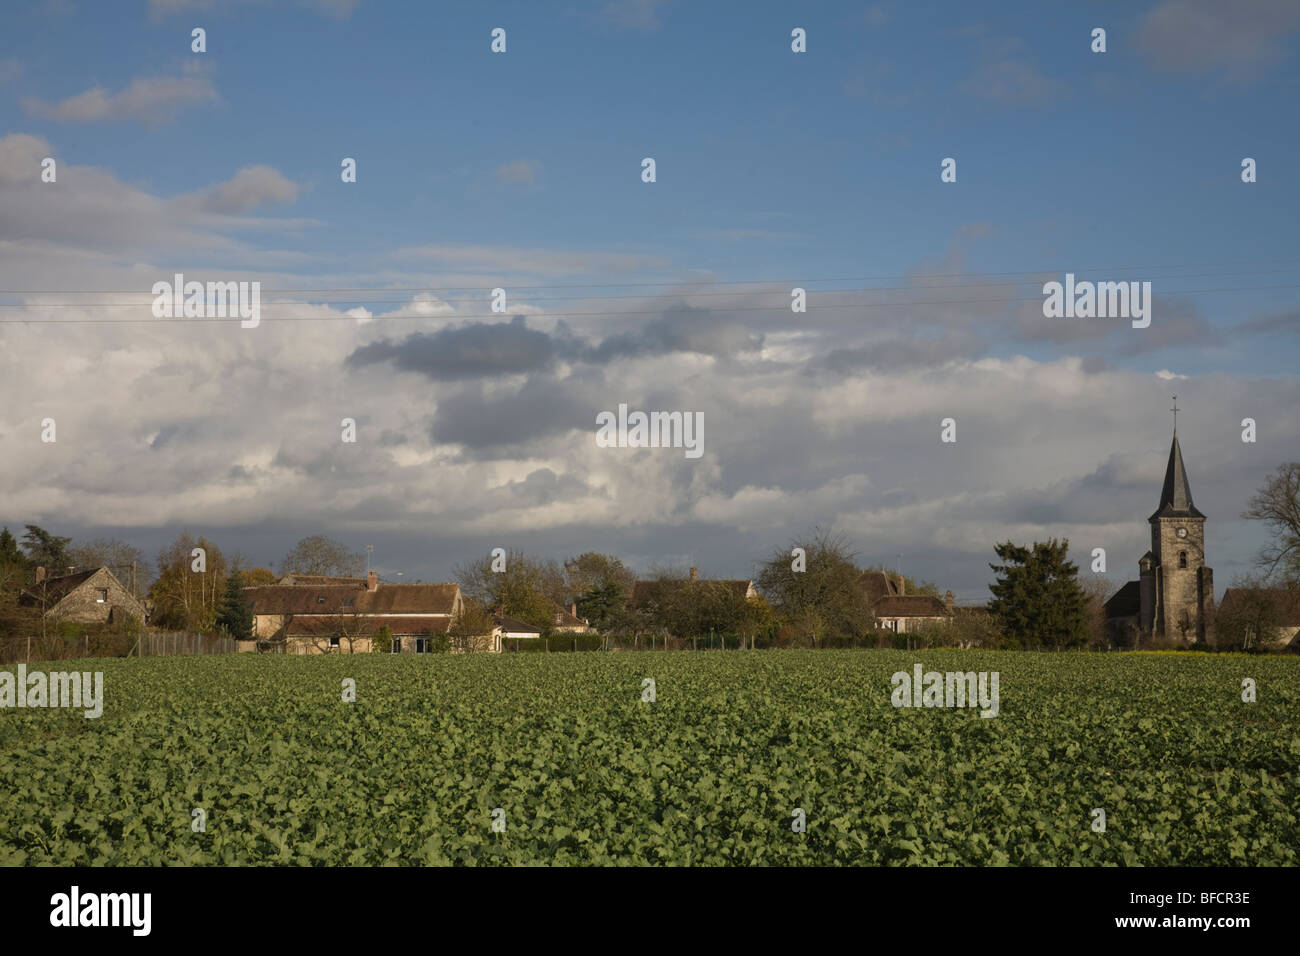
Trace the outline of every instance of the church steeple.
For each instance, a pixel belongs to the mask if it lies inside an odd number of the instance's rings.
[[[1175,428],[1158,510],[1150,517],[1191,517],[1204,518],[1205,516],[1194,506],[1178,439]]]

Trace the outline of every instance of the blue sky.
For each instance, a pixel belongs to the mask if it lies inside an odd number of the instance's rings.
[[[503,535],[538,551],[630,547],[629,560],[690,562],[730,576],[813,522],[843,526],[869,562],[909,554],[908,569],[979,600],[994,539],[1067,534],[1111,542],[1117,566],[1135,565],[1168,447],[1170,393],[1179,392],[1186,457],[1199,507],[1221,522],[1209,535],[1221,587],[1246,568],[1259,533],[1235,519],[1251,489],[1300,446],[1295,418],[1300,194],[1287,162],[1296,154],[1297,14],[1294,3],[1253,0],[1233,6],[1189,0],[1117,5],[605,2],[491,4],[159,0],[137,3],[41,3],[0,11],[0,155],[17,201],[0,218],[5,290],[141,290],[176,271],[256,278],[321,319],[250,330],[138,327],[82,295],[84,324],[39,328],[55,300],[10,294],[0,341],[26,361],[9,369],[14,411],[0,438],[21,450],[46,406],[106,406],[145,452],[96,431],[97,450],[129,457],[88,476],[70,424],[54,464],[6,450],[4,519],[127,537],[151,548],[183,527],[207,530],[258,562],[274,561],[302,534],[324,530],[393,555],[393,568],[435,580]],[[661,456],[592,470],[590,418],[620,401],[704,409],[720,449],[702,469]],[[1152,280],[1156,309],[1150,330],[1042,319],[1041,283],[1069,271],[1094,280]],[[352,410],[376,442],[365,465],[320,457],[352,450],[295,448],[303,433]],[[506,358],[471,381],[419,359],[464,348]],[[59,194],[33,192],[24,171],[44,154],[60,161]],[[937,414],[949,407],[964,425],[954,456],[936,458]],[[486,310],[486,289],[501,284],[532,337]],[[378,340],[409,358],[370,364],[348,358]],[[155,485],[121,487],[121,467],[146,462]],[[84,362],[77,385],[43,395],[42,382]],[[424,519],[405,521],[378,503],[413,499]],[[808,315],[788,313],[792,284],[813,292]],[[1259,447],[1241,446],[1242,416],[1261,420]],[[209,457],[242,470],[200,481]],[[339,182],[342,157],[357,158],[358,183]],[[791,28],[807,29],[808,53],[790,52]],[[207,29],[207,54],[190,52],[192,27]],[[958,182],[939,182],[942,158],[957,159]],[[507,53],[489,52],[492,28],[507,29]],[[1258,183],[1240,182],[1244,156],[1258,160]],[[643,156],[657,159],[657,183],[640,182]],[[1107,29],[1107,53],[1090,52],[1092,28]]]

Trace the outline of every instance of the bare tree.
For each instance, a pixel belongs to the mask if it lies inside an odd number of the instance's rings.
[[[300,540],[284,559],[280,567],[280,575],[295,574],[340,577],[355,577],[361,575],[366,561],[361,554],[349,551],[344,544],[324,536],[312,536]]]
[[[1300,586],[1300,462],[1291,462],[1279,466],[1250,500],[1242,516],[1247,519],[1263,521],[1273,535],[1273,540],[1260,551],[1256,562],[1266,581],[1279,577],[1290,586]]]

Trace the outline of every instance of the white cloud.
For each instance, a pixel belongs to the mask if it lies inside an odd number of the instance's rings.
[[[22,105],[31,114],[60,122],[129,121],[147,125],[155,125],[168,121],[185,107],[218,101],[219,97],[210,79],[204,72],[190,69],[183,76],[136,78],[122,91],[114,93],[97,86],[52,105],[36,97],[24,98]]]

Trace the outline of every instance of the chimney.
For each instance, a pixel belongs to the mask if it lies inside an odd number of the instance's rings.
[[[46,569],[42,566],[40,566],[35,569],[35,583],[40,584],[44,582],[46,578]]]
[[[898,592],[899,596],[905,596],[905,580],[900,572],[898,579]]]
[[[698,578],[698,569],[695,567],[691,567],[689,570],[690,581],[696,581]]]
[[[577,606],[576,601],[570,604],[569,613],[576,618],[577,616]]]
[[[371,570],[368,574],[368,579],[367,590],[370,592],[374,592],[377,590],[378,578],[377,572]]]
[[[951,611],[953,604],[953,594],[951,590],[947,590],[945,593],[945,603],[948,610]]]

